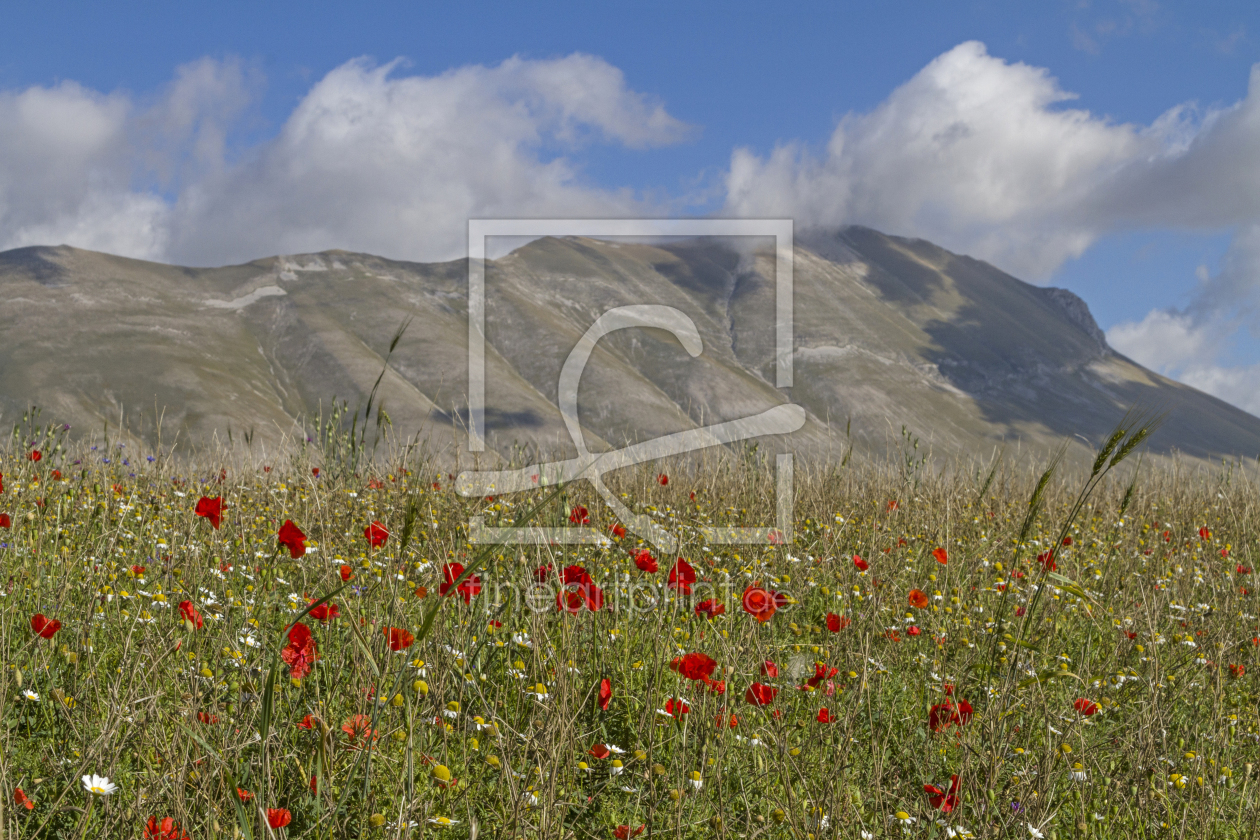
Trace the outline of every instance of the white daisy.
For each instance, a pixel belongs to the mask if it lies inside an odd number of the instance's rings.
[[[86,791],[94,795],[101,796],[109,796],[117,790],[117,786],[106,777],[90,774],[92,775],[84,775],[81,779],[83,785]]]

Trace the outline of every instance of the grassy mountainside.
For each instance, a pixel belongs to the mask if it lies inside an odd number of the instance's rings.
[[[554,451],[572,448],[555,404],[558,374],[570,348],[599,314],[616,305],[667,303],[693,318],[705,348],[694,360],[668,334],[646,330],[621,331],[602,340],[582,378],[578,407],[592,449],[739,417],[791,400],[806,408],[809,419],[791,443],[799,453],[879,455],[900,444],[902,426],[940,457],[988,456],[999,443],[1041,453],[1079,434],[1096,444],[1131,404],[1164,410],[1168,418],[1151,443],[1153,450],[1205,457],[1260,454],[1260,419],[1151,372],[1109,349],[1083,303],[1067,292],[1030,286],[984,263],[924,243],[853,227],[798,243],[795,254],[795,387],[781,391],[772,384],[774,264],[771,251],[697,239],[657,246],[573,238],[537,240],[487,266],[487,423],[491,448],[505,455],[518,445]],[[271,445],[341,397],[360,405],[383,367],[391,338],[405,317],[414,320],[392,356],[379,392],[396,434],[427,437],[436,449],[463,447],[467,407],[467,280],[465,263],[416,264],[342,252],[276,257],[224,268],[190,270],[63,247],[37,247],[0,253],[0,422],[13,422],[31,404],[80,431],[121,424],[141,438],[203,447],[216,435]]]

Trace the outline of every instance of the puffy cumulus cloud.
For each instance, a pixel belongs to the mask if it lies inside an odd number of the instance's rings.
[[[1020,275],[1043,279],[1067,258],[1079,255],[1100,233],[1098,220],[1081,209],[1095,199],[1099,187],[1136,160],[1161,153],[1175,120],[1167,119],[1151,128],[1112,124],[1083,110],[1059,107],[1074,96],[1062,90],[1046,70],[991,57],[980,42],[966,42],[936,58],[871,112],[842,118],[821,157],[797,144],[783,144],[763,159],[744,149],[734,152],[727,178],[729,212],[746,215],[791,215],[806,227],[861,223],[884,231],[918,236],[980,256]]]
[[[603,216],[651,212],[629,189],[605,189],[583,183],[575,157],[585,145],[598,141],[638,149],[678,142],[694,133],[654,99],[629,89],[620,70],[595,57],[578,54],[551,60],[510,59],[494,67],[468,66],[434,76],[401,76],[399,61],[379,67],[360,59],[336,68],[311,88],[272,140],[232,151],[231,138],[261,83],[258,73],[237,61],[202,60],[179,68],[171,83],[151,97],[97,93],[72,83],[0,94],[0,248],[62,243],[136,257],[194,264],[220,264],[274,254],[340,248],[422,260],[449,259],[464,253],[468,217]]]
[[[1122,322],[1106,332],[1108,345],[1143,365],[1166,375],[1177,375],[1188,366],[1200,366],[1210,361],[1219,349],[1220,334],[1208,322],[1198,322],[1191,314],[1170,310],[1152,310],[1139,322]]]
[[[133,103],[123,95],[102,95],[68,81],[52,87],[34,87],[18,92],[0,92],[0,250],[28,245],[67,243],[143,257],[160,256],[164,245],[164,203],[156,197],[131,192],[133,153],[128,131],[133,114]]]
[[[1208,364],[1186,367],[1178,377],[1178,380],[1255,415],[1260,416],[1260,364],[1232,366]]]
[[[1107,340],[1112,347],[1146,367],[1198,389],[1254,414],[1260,415],[1260,364],[1226,365],[1218,361],[1225,352],[1228,340],[1239,327],[1239,320],[1214,312],[1206,313],[1207,317],[1196,317],[1195,313],[1173,310],[1153,310],[1139,322],[1121,323],[1107,331]]]
[[[182,174],[221,167],[227,128],[250,100],[248,73],[238,62],[203,60],[178,68],[174,81],[146,101],[121,93],[105,95],[68,81],[52,87],[35,86],[18,92],[0,92],[0,249],[40,244],[66,244],[139,258],[162,259],[168,256],[171,214],[168,188],[180,182]]]
[[[476,217],[597,216],[644,213],[646,209],[628,190],[607,190],[584,185],[567,154],[595,140],[639,148],[676,142],[689,135],[690,128],[669,115],[660,104],[627,88],[621,72],[596,57],[576,55],[548,61],[509,60],[495,67],[470,66],[435,76],[396,76],[397,62],[378,67],[360,59],[339,67],[313,86],[274,139],[255,150],[247,161],[204,178],[183,193],[174,212],[170,253],[177,261],[202,264],[335,247],[419,260],[451,259],[465,253],[467,219]]]
[[[1247,97],[1232,106],[1200,113],[1192,104],[1175,105],[1149,125],[1116,124],[1085,110],[1066,107],[1076,96],[1061,89],[1047,70],[990,56],[982,43],[967,42],[936,58],[871,112],[843,117],[821,155],[795,142],[782,145],[763,158],[743,148],[733,154],[727,177],[727,211],[747,215],[791,215],[804,227],[864,224],[889,232],[921,237],[988,260],[1020,276],[1040,281],[1102,236],[1115,230],[1152,227],[1215,230],[1260,219],[1260,64],[1252,70]]]
[[[1229,343],[1241,328],[1260,334],[1260,222],[1243,226],[1236,231],[1218,274],[1210,275],[1201,265],[1198,285],[1189,304],[1183,309],[1151,310],[1141,321],[1118,324],[1107,332],[1108,344],[1141,364],[1260,415],[1260,365],[1231,365],[1221,363],[1230,353]]]

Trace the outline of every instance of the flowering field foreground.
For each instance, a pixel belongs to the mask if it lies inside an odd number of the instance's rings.
[[[461,499],[451,477],[412,463],[372,473],[321,474],[307,461],[195,471],[114,449],[72,452],[20,446],[0,458],[0,601],[2,837],[714,837],[1242,837],[1254,834],[1259,622],[1252,574],[1260,533],[1253,471],[1141,472],[1133,483],[1107,474],[1051,475],[1037,493],[1037,476],[1006,469],[936,477],[908,469],[841,468],[797,477],[794,531],[757,546],[707,546],[698,535],[704,526],[773,523],[771,472],[750,466],[624,474],[614,489],[685,541],[668,555],[624,532],[583,484],[509,498]],[[482,548],[466,542],[471,514],[495,524],[571,525],[608,538],[604,545]]]

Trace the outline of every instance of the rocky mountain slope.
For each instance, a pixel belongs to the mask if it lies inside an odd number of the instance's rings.
[[[624,330],[600,340],[581,381],[578,410],[592,450],[746,416],[789,401],[803,406],[808,420],[789,440],[764,441],[766,450],[792,449],[818,457],[884,453],[901,445],[903,426],[938,457],[988,457],[1000,444],[1040,453],[1065,440],[1098,442],[1132,404],[1167,412],[1151,449],[1200,457],[1260,455],[1260,419],[1145,369],[1110,349],[1084,303],[1068,291],[1030,286],[982,262],[947,252],[929,243],[852,227],[797,243],[794,264],[794,386],[774,387],[774,260],[768,242],[685,240],[658,245],[573,238],[537,240],[489,263],[486,272],[486,419],[490,449],[509,456],[518,445],[560,454],[574,451],[556,406],[558,375],[568,353],[597,316],[615,305],[665,303],[690,316],[705,348],[692,359],[672,336],[658,330]],[[304,427],[336,397],[361,405],[381,371],[390,341],[403,319],[413,319],[390,361],[379,392],[396,434],[426,438],[435,450],[464,448],[467,416],[467,273],[464,261],[421,265],[344,252],[283,256],[222,268],[192,270],[63,247],[26,248],[0,253],[0,422],[12,423],[31,405],[81,431],[121,425],[145,440],[198,446],[250,433],[254,446],[271,445]]]

